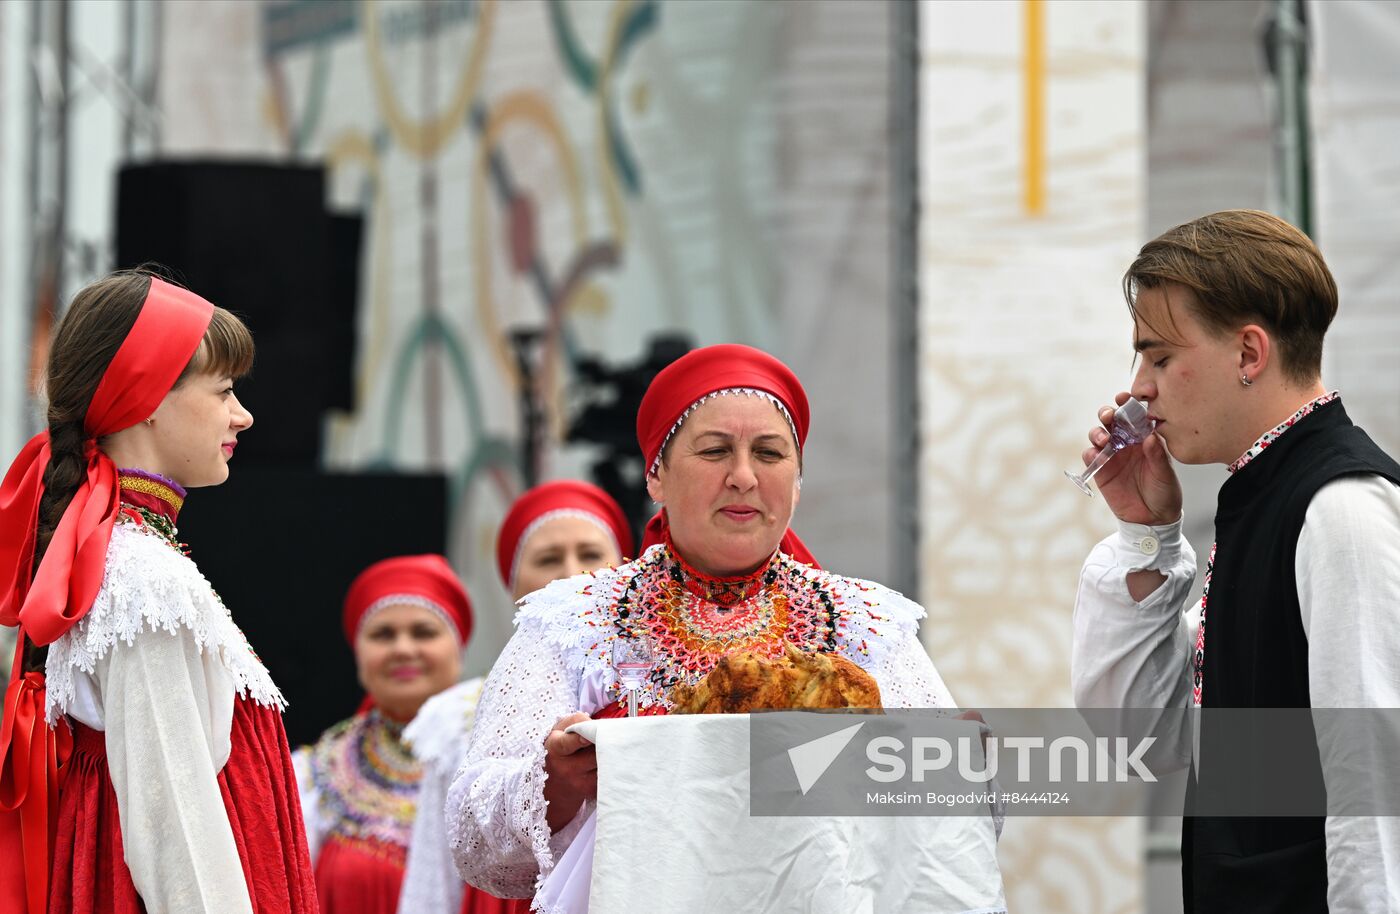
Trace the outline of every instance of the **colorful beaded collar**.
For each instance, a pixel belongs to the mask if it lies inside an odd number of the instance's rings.
[[[189,550],[179,539],[175,521],[188,493],[178,482],[161,475],[133,468],[118,469],[118,481],[121,504],[120,514],[129,521],[152,531],[178,551],[187,555]]]
[[[702,574],[673,551],[669,543],[638,561],[635,573],[623,581],[609,610],[605,637],[593,647],[609,657],[613,640],[647,637],[657,658],[649,682],[661,694],[683,680],[692,684],[707,674],[722,657],[748,650],[770,658],[781,655],[785,642],[808,651],[836,651],[839,636],[846,632],[840,597],[829,588],[827,577],[779,553],[750,575],[719,578]]]
[[[731,607],[758,594],[770,580],[776,552],[756,570],[746,575],[722,577],[705,574],[688,563],[675,547],[667,530],[665,536],[665,547],[672,561],[671,576],[691,593],[702,599],[726,608]]]
[[[122,503],[151,511],[174,524],[188,494],[181,485],[168,477],[134,468],[120,468],[118,472],[118,481]]]
[[[332,832],[345,841],[377,843],[399,855],[400,862],[409,842],[423,769],[402,739],[403,725],[386,718],[377,708],[331,727],[312,750],[312,774],[319,791],[323,812],[328,813]]]

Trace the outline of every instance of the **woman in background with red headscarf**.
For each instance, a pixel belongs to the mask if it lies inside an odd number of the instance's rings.
[[[0,485],[0,623],[20,626],[20,651],[6,696],[0,743],[0,910],[26,914],[200,912],[315,913],[316,898],[282,717],[282,695],[180,540],[174,525],[189,488],[221,484],[240,434],[253,424],[231,387],[252,366],[253,339],[237,318],[188,291],[142,272],[122,272],[78,292],[56,330],[47,366],[48,428],[25,447]]]
[[[399,914],[500,914],[529,911],[528,899],[502,899],[462,883],[454,865],[445,827],[443,808],[448,787],[464,757],[484,679],[475,677],[430,699],[405,734],[425,770]],[[632,552],[633,537],[622,509],[605,491],[584,481],[558,480],[532,488],[516,500],[505,517],[497,540],[497,566],[502,584],[517,601],[552,581],[617,565]]]
[[[840,653],[873,674],[886,707],[952,707],[952,699],[916,635],[923,609],[879,584],[844,578],[798,560],[789,524],[799,493],[810,409],[795,375],[776,358],[747,346],[723,345],[692,351],[658,373],[640,405],[636,429],[646,463],[648,492],[663,508],[650,527],[651,546],[634,562],[588,578],[556,582],[521,601],[516,631],[488,678],[477,715],[477,736],[448,794],[446,810],[456,864],[470,883],[501,894],[534,892],[544,911],[586,910],[593,802],[597,788],[596,756],[590,744],[563,728],[581,719],[620,715],[621,682],[612,660],[614,645],[649,642],[655,663],[640,697],[644,712],[665,713],[671,688],[697,684],[726,655],[748,651],[777,659],[789,645],[803,651]]]
[[[296,767],[322,914],[392,914],[398,907],[423,769],[404,741],[404,729],[430,698],[453,685],[459,679],[461,654],[472,630],[472,609],[466,590],[444,557],[435,554],[390,558],[369,566],[354,579],[344,601],[342,623],[366,696],[358,714],[329,728],[313,746],[297,750]]]

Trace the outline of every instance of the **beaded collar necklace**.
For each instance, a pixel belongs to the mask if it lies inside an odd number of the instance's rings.
[[[175,521],[188,493],[179,483],[165,476],[133,468],[120,468],[117,473],[123,515],[138,525],[146,526],[179,551],[187,554],[187,547],[179,541]]]
[[[612,641],[648,637],[656,656],[656,665],[650,675],[645,698],[656,701],[681,680],[693,684],[709,672],[722,657],[748,650],[770,658],[781,656],[786,642],[806,651],[837,651],[838,637],[845,629],[840,596],[830,587],[829,577],[778,553],[753,574],[726,578],[706,576],[682,560],[669,543],[639,559],[606,611],[604,633],[594,648],[610,658]]]
[[[331,832],[346,841],[379,844],[382,851],[392,851],[402,865],[411,834],[422,768],[402,739],[403,725],[387,718],[377,708],[331,727],[312,750],[312,777],[320,791],[323,810],[331,821]]]
[[[675,547],[668,529],[665,534],[665,546],[671,560],[668,571],[672,579],[683,586],[691,593],[722,608],[730,608],[756,595],[767,585],[772,584],[775,576],[774,563],[776,552],[756,570],[748,574],[722,577],[705,574],[689,564]]]

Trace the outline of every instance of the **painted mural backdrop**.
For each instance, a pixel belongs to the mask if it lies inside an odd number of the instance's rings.
[[[509,335],[520,328],[541,332],[539,378],[551,446],[563,437],[575,364],[587,354],[620,361],[640,357],[646,337],[669,326],[692,330],[698,338],[764,341],[770,336],[767,296],[772,281],[759,236],[771,158],[763,133],[744,129],[742,113],[763,96],[763,53],[777,20],[758,6],[664,6],[652,0],[603,3],[345,3],[330,17],[321,3],[265,6],[262,19],[269,122],[295,155],[324,155],[332,170],[336,202],[362,208],[370,221],[357,414],[332,421],[328,459],[332,465],[441,468],[449,472],[458,554],[490,555],[499,516],[521,487],[517,408],[522,381]],[[584,469],[550,446],[542,468],[546,476]],[[740,58],[737,66],[716,67],[704,55],[706,36]],[[486,563],[469,561],[475,592],[497,593]],[[677,263],[699,236],[706,251]],[[661,208],[690,211],[680,220],[660,218]],[[698,146],[712,153],[700,160],[684,151]]]
[[[982,707],[1070,707],[1069,651],[1071,614],[1080,566],[1094,543],[1114,528],[1101,498],[1087,499],[1061,472],[1076,464],[1096,408],[1128,381],[1131,329],[1117,281],[1139,246],[1145,217],[1145,6],[1133,3],[987,3],[961,0],[921,5],[921,166],[922,256],[920,272],[922,600],[930,615],[924,638],[960,704]],[[1144,910],[1143,821],[1127,817],[1084,818],[1009,817],[998,848],[1011,911],[1131,914]]]
[[[591,450],[560,446],[568,418],[577,408],[579,360],[595,355],[620,364],[640,359],[655,333],[680,330],[699,344],[740,340],[784,354],[822,353],[820,330],[795,340],[778,331],[785,296],[805,287],[784,255],[818,229],[818,280],[829,266],[828,292],[859,276],[858,302],[884,315],[885,233],[865,232],[862,219],[883,225],[887,37],[884,18],[844,4],[630,0],[441,0],[437,2],[169,2],[162,84],[166,154],[248,154],[328,163],[332,205],[365,214],[356,412],[328,419],[328,467],[437,469],[452,480],[453,557],[483,609],[467,667],[483,671],[509,633],[509,608],[490,561],[499,517],[521,487],[519,397],[522,381],[510,337],[518,330],[535,331],[547,431],[542,478],[585,472]],[[860,169],[807,170],[802,163],[856,149]],[[823,106],[854,107],[859,116],[831,121],[844,136],[822,135]],[[845,388],[885,395],[890,378],[882,370]],[[819,483],[809,491],[808,525],[820,528],[823,494]],[[860,461],[888,452],[883,438],[868,446]],[[870,525],[883,532],[887,512],[866,510]],[[819,325],[839,337],[840,317]]]

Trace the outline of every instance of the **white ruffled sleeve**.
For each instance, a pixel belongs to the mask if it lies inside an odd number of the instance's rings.
[[[883,706],[889,708],[956,708],[956,703],[933,663],[926,649],[916,636],[901,635],[878,667],[871,672],[880,686]]]
[[[529,898],[575,835],[592,804],[587,802],[567,827],[552,836],[546,820],[544,742],[555,721],[576,711],[580,671],[568,668],[556,636],[552,638],[540,618],[525,618],[522,610],[517,629],[490,672],[481,696],[467,757],[448,790],[445,810],[449,843],[458,870],[466,882],[499,897]]]
[[[882,705],[886,708],[956,708],[955,702],[918,635],[918,625],[926,614],[922,607],[898,593],[883,587],[862,582],[853,582],[865,587],[860,596],[871,596],[871,587],[879,602],[872,606],[862,600],[847,599],[848,604],[857,602],[870,608],[848,616],[850,625],[866,634],[866,658],[854,649],[854,639],[848,637],[844,652],[868,671],[880,687]]]

